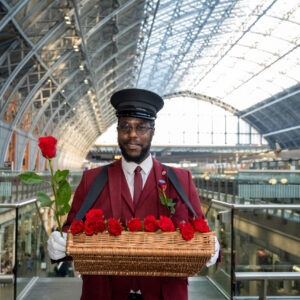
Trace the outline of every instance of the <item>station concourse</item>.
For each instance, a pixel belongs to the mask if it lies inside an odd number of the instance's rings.
[[[47,239],[56,225],[52,208],[42,206],[36,195],[41,191],[53,199],[52,187],[46,183],[51,176],[48,162],[38,149],[39,137],[52,136],[57,139],[57,153],[52,168],[71,171],[67,177],[73,196],[85,170],[108,164],[121,158],[117,137],[117,119],[110,101],[111,95],[122,89],[135,88],[151,90],[163,98],[164,105],[155,122],[155,132],[150,153],[158,161],[169,166],[188,169],[192,175],[208,225],[216,234],[222,247],[222,262],[202,270],[197,276],[189,278],[189,300],[267,300],[300,300],[300,88],[300,0],[22,0],[0,0],[0,300],[80,299],[82,281],[72,262],[51,264],[47,250]],[[45,181],[26,186],[17,175],[28,171],[36,172]]]

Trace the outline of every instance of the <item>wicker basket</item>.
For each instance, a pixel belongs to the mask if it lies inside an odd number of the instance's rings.
[[[142,232],[127,232],[127,231],[118,236],[112,236],[106,232],[95,235],[88,236],[83,233],[74,235],[69,232],[67,243],[67,253],[72,256],[75,264],[75,270],[81,274],[92,275],[111,275],[134,276],[156,276],[187,277],[196,275],[210,258],[214,251],[214,232],[204,233],[196,233],[193,239],[189,241],[184,240],[179,232],[164,232],[160,233]]]

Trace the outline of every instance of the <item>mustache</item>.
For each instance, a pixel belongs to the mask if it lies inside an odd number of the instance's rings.
[[[142,144],[134,140],[130,140],[132,141],[125,142],[124,145],[133,145],[142,146]]]

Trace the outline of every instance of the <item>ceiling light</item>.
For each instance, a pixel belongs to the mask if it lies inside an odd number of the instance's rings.
[[[84,65],[80,64],[82,65],[79,66],[80,70],[84,70]]]
[[[88,84],[89,83],[87,79],[85,79],[84,82],[86,84]]]

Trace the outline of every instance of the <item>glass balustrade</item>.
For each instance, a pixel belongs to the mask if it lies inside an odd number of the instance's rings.
[[[248,205],[228,205],[219,201],[213,201],[207,215],[207,219],[210,225],[216,232],[221,244],[222,250],[222,263],[207,270],[207,274],[212,281],[226,294],[228,298],[235,297],[234,299],[243,299],[247,296],[251,297],[260,296],[265,288],[268,296],[283,297],[280,299],[287,299],[284,297],[297,297],[294,299],[300,299],[300,277],[290,279],[286,278],[282,278],[274,280],[269,280],[266,288],[263,280],[235,280],[235,274],[245,272],[261,272],[266,275],[268,271],[277,274],[284,272],[293,273],[298,276],[300,271],[300,245],[299,218],[293,217],[300,212],[300,205],[260,205],[256,206]],[[204,209],[209,207],[204,203]]]
[[[249,297],[253,299],[258,299],[264,289],[268,296],[281,297],[282,300],[291,299],[300,299],[300,279],[278,278],[274,280],[264,280],[242,279],[236,274],[246,274],[258,272],[262,274],[283,272],[287,273],[300,274],[300,235],[299,231],[300,215],[300,205],[282,205],[270,203],[264,199],[241,198],[233,193],[229,196],[228,191],[234,191],[234,185],[223,186],[216,181],[213,186],[211,181],[204,193],[210,192],[212,196],[223,195],[211,201],[199,192],[202,200],[202,205],[210,228],[216,232],[222,248],[222,262],[202,271],[200,275],[207,275],[210,281],[224,294],[227,299],[245,299]],[[11,183],[0,188],[1,193],[0,212],[0,259],[1,263],[0,274],[0,300],[12,300],[21,295],[36,277],[72,276],[72,271],[68,266],[62,275],[55,265],[51,265],[46,250],[46,241],[54,225],[52,210],[45,208],[39,208],[34,198],[37,191],[44,188],[44,193],[48,187],[38,186],[23,186],[14,173],[9,176],[1,176],[1,182]],[[74,189],[78,184],[81,176],[80,173],[70,175]],[[220,193],[220,187],[228,193]]]

